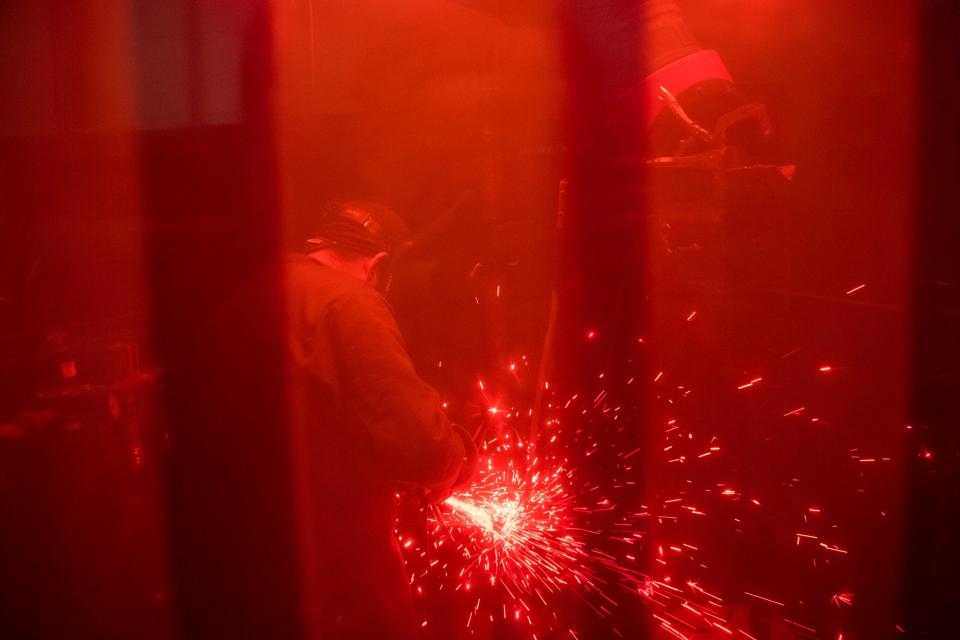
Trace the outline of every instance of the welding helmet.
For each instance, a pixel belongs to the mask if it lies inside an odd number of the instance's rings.
[[[410,240],[411,234],[409,229],[397,213],[385,205],[372,202],[351,201],[326,206],[314,231],[307,240],[308,250],[329,247],[336,247],[366,256],[372,256],[382,252],[392,253]]]
[[[381,262],[378,281],[381,292],[387,295],[392,281],[392,271],[399,257],[408,251],[411,244],[412,234],[400,216],[387,206],[375,202],[352,201],[332,204],[325,207],[318,224],[307,241],[308,251],[324,248],[338,248],[366,256],[388,253],[387,258]]]

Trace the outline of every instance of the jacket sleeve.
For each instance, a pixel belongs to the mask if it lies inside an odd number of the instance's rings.
[[[385,300],[373,289],[364,288],[341,295],[327,312],[325,331],[332,343],[344,406],[362,432],[359,436],[367,442],[373,459],[389,480],[409,486],[437,487],[448,485],[456,480],[473,445],[465,431],[455,429],[443,412],[438,393],[418,376],[407,352],[392,312]]]

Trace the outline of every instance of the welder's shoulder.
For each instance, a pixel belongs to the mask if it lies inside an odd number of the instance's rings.
[[[349,294],[362,287],[363,283],[354,278],[328,267],[319,264],[305,256],[292,256],[287,259],[285,276],[288,293],[291,297],[298,297],[309,298],[324,304],[328,304],[341,296]]]
[[[361,315],[390,313],[389,307],[383,298],[377,291],[355,278],[332,269],[318,264],[306,257],[302,259],[290,259],[287,268],[287,281],[288,291],[294,305],[304,308],[309,316],[316,318],[331,312],[341,315],[357,314]]]
[[[393,327],[395,322],[392,308],[378,291],[360,282],[358,286],[343,289],[331,304],[331,312],[343,321],[354,321],[367,326],[372,320],[375,324]]]

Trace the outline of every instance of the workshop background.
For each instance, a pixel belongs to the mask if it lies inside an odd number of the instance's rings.
[[[294,538],[296,506],[287,484],[290,451],[283,430],[282,354],[251,353],[249,365],[278,375],[260,397],[236,400],[279,428],[235,429],[198,408],[222,402],[214,377],[206,388],[181,372],[195,363],[203,326],[225,300],[302,240],[324,201],[358,199],[386,202],[405,217],[420,241],[398,270],[390,298],[419,373],[441,392],[455,421],[527,437],[574,396],[586,397],[582,429],[594,429],[611,458],[591,457],[583,440],[568,440],[570,460],[601,485],[636,447],[625,504],[641,517],[636,569],[661,584],[692,583],[719,599],[714,619],[620,590],[616,612],[603,615],[572,597],[563,625],[517,624],[501,619],[465,624],[470,607],[437,591],[444,579],[430,575],[418,606],[429,638],[714,637],[869,639],[957,637],[958,442],[960,263],[958,259],[960,7],[950,0],[878,3],[783,0],[678,0],[698,45],[719,52],[743,97],[765,107],[772,127],[761,157],[732,171],[671,169],[648,163],[634,169],[631,207],[617,210],[594,170],[606,161],[604,76],[647,69],[612,70],[586,56],[592,17],[626,3],[613,1],[293,0],[113,0],[91,4],[35,0],[0,5],[0,636],[12,638],[304,637]],[[680,459],[669,452],[671,420],[681,423],[692,448]],[[402,531],[424,528],[408,513]]]

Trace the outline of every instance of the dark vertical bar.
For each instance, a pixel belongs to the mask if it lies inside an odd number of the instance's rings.
[[[211,23],[228,4],[198,3],[187,6],[181,36],[187,40],[190,116],[189,126],[142,133],[143,177],[155,343],[165,368],[163,403],[169,436],[167,482],[172,568],[177,619],[181,638],[296,638],[302,635],[296,538],[280,330],[282,319],[275,153],[271,104],[274,52],[270,11],[267,2],[230,3],[230,10],[247,15],[241,26],[223,16],[241,45],[239,118],[216,126],[203,124],[204,106],[195,104],[197,83],[202,81],[201,39],[210,35]],[[230,304],[257,279],[266,283],[267,303],[230,309]],[[262,340],[252,341],[239,327],[257,326]]]
[[[567,153],[565,222],[559,236],[557,327],[557,385],[590,398],[606,391],[612,405],[629,406],[630,428],[618,434],[597,434],[621,451],[630,451],[644,442],[643,417],[646,404],[638,391],[641,385],[625,386],[631,368],[642,370],[644,364],[634,362],[636,338],[643,333],[646,310],[646,206],[644,188],[645,131],[634,123],[625,128],[607,116],[616,98],[645,76],[643,3],[633,0],[572,0],[562,3],[561,26],[567,89],[565,146]],[[607,638],[613,625],[629,637],[644,637],[645,618],[640,606],[627,606],[620,609],[612,620],[599,621],[593,612],[584,611],[579,620],[584,637]],[[616,460],[603,454],[576,461],[589,476],[603,482]],[[650,488],[644,481],[629,498],[638,510]],[[637,120],[643,115],[638,105]]]
[[[912,433],[907,449],[907,499],[904,569],[901,591],[905,610],[905,628],[914,637],[946,638],[956,636],[957,588],[952,584],[960,566],[960,552],[955,541],[960,538],[960,335],[960,263],[957,257],[957,243],[960,238],[960,154],[960,5],[949,0],[934,0],[920,3],[919,43],[922,47],[920,59],[918,209],[914,240],[915,295],[911,390]]]

